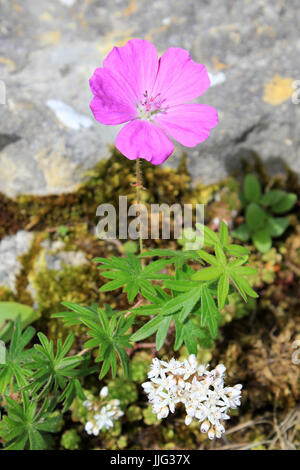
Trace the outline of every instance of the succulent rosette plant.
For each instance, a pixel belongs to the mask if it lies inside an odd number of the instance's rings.
[[[130,160],[143,158],[155,165],[163,163],[172,153],[175,148],[171,138],[188,147],[193,147],[207,139],[211,129],[217,125],[218,121],[217,111],[212,106],[192,102],[204,93],[210,85],[209,77],[205,66],[192,60],[188,51],[177,47],[171,47],[159,58],[154,45],[146,40],[132,39],[123,47],[114,47],[103,62],[103,67],[96,69],[90,81],[90,86],[94,96],[91,102],[90,106],[96,120],[105,125],[116,125],[127,123],[120,131],[116,140],[116,148]]]

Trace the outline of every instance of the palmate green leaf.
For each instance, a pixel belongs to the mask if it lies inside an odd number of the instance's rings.
[[[227,263],[227,259],[222,247],[219,244],[215,246],[215,250],[216,256],[218,263],[218,265],[222,267],[223,268],[225,267]]]
[[[189,354],[197,354],[197,347],[198,343],[201,347],[207,348],[212,347],[212,339],[207,330],[196,325],[193,320],[189,320],[184,322],[180,322],[177,315],[174,319],[176,335],[175,340],[174,349],[175,351],[179,350],[183,343],[186,346]]]
[[[137,315],[159,315],[162,311],[166,303],[173,298],[165,292],[160,286],[155,286],[155,295],[150,294],[143,291],[142,292],[145,298],[152,303],[138,307],[132,308],[132,312]],[[168,280],[164,282],[169,282]]]
[[[176,292],[188,292],[198,286],[199,286],[199,282],[192,280],[177,280],[172,279],[164,281],[163,285],[167,288],[172,290]]]
[[[52,393],[61,393],[57,401],[64,401],[66,409],[66,400],[69,407],[76,396],[75,390],[70,384],[73,378],[79,377],[80,373],[78,368],[84,359],[83,357],[75,356],[67,356],[68,353],[72,346],[74,338],[73,334],[69,335],[63,344],[60,338],[57,342],[56,352],[54,349],[54,345],[53,341],[49,341],[43,333],[37,334],[41,344],[34,345],[34,350],[32,354],[32,360],[30,364],[30,368],[32,372],[32,384],[28,387],[33,395],[38,394],[38,400]],[[74,382],[73,387],[75,387]]]
[[[210,246],[214,247],[215,245],[220,244],[220,241],[218,236],[213,230],[206,226],[202,224],[197,223],[196,226],[197,229],[203,234],[204,234],[204,245],[206,246]]]
[[[201,269],[192,275],[192,280],[205,281],[212,281],[218,279],[222,273],[223,269],[220,267],[209,267]]]
[[[164,315],[160,314],[154,318],[149,321],[135,333],[130,338],[132,342],[137,342],[142,340],[150,336],[156,332],[159,329],[160,325],[166,317]]]
[[[22,334],[22,328],[20,318],[14,324],[10,345],[6,354],[6,360],[5,364],[0,364],[0,396],[6,393],[9,385],[13,385],[16,383],[19,388],[28,385],[28,378],[31,374],[30,370],[26,369],[25,366],[29,364],[31,359],[32,349],[24,350],[24,349],[34,336],[35,332],[34,328],[28,327]]]
[[[169,257],[169,264],[173,264],[176,268],[180,268],[189,260],[196,260],[200,261],[197,251],[193,250],[182,251],[178,251],[165,249],[154,249],[144,253],[139,256],[143,258],[146,257]]]
[[[98,311],[98,307],[96,304],[90,307],[86,306],[81,306],[75,303],[65,301],[61,304],[71,310],[67,311],[58,313],[52,315],[52,318],[62,318],[66,326],[70,326],[77,325],[81,323],[83,319],[86,319],[92,321],[96,324],[99,322]]]
[[[163,346],[166,339],[169,328],[172,321],[172,317],[170,315],[169,317],[165,317],[162,322],[161,322],[157,331],[156,338],[156,348],[158,352],[162,347]]]
[[[258,294],[252,289],[248,281],[244,278],[236,273],[232,272],[231,274],[231,278],[243,299],[247,302],[247,295],[253,298],[257,298]]]
[[[218,282],[218,289],[217,293],[218,303],[219,309],[223,309],[224,306],[229,292],[229,276],[227,272],[223,273]]]
[[[185,312],[184,315],[185,317],[191,310],[194,302],[196,303],[201,295],[201,290],[199,285],[190,290],[177,295],[167,302],[165,304],[162,310],[163,315],[168,315],[180,311],[178,310],[182,310]],[[191,298],[193,299],[192,304],[188,303]]]
[[[228,228],[225,222],[223,221],[222,220],[220,227],[219,235],[221,244],[224,248],[225,247],[228,245],[229,241],[229,237]]]
[[[220,318],[220,315],[212,295],[207,286],[203,286],[202,290],[201,309],[201,324],[204,328],[207,326],[213,338],[217,337],[218,327],[217,319]]]
[[[62,317],[69,324],[82,324],[88,327],[87,335],[91,338],[84,344],[84,348],[98,349],[97,362],[103,361],[100,377],[104,377],[111,367],[114,376],[117,369],[117,358],[120,360],[125,376],[128,371],[128,363],[126,349],[133,347],[129,340],[130,336],[127,332],[131,327],[136,314],[131,314],[125,319],[124,312],[114,311],[111,309],[105,311],[96,305],[89,307],[83,307],[71,302],[64,302],[63,305],[71,309],[73,312],[63,312],[55,315],[55,317]]]
[[[189,292],[189,297],[186,301],[181,310],[179,316],[179,320],[183,322],[192,312],[195,306],[200,299],[203,294],[202,292],[202,288],[200,288],[199,287],[195,288]]]
[[[49,407],[49,400],[46,399],[40,410],[37,410],[37,402],[29,399],[29,395],[24,391],[22,394],[22,403],[18,403],[14,400],[8,397],[6,400],[7,404],[6,408],[7,414],[0,423],[0,436],[4,442],[4,448],[8,450],[22,450],[26,449],[33,450],[44,450],[48,448],[49,437],[49,433],[54,433],[60,430],[62,423],[62,417],[53,416],[45,410]]]
[[[127,253],[126,257],[122,258],[111,257],[110,259],[100,258],[95,258],[94,261],[102,265],[98,267],[102,272],[102,276],[112,280],[101,287],[100,292],[108,292],[123,287],[123,291],[127,294],[128,300],[131,303],[142,289],[143,290],[155,293],[154,287],[150,281],[166,279],[169,276],[158,272],[170,264],[170,260],[158,260],[143,268],[139,259],[134,255],[130,253]]]
[[[234,244],[229,244],[225,249],[227,253],[233,256],[238,257],[250,254],[250,250],[242,246]]]
[[[207,263],[213,266],[218,266],[218,261],[216,257],[210,254],[203,250],[198,250],[197,252],[202,259]]]

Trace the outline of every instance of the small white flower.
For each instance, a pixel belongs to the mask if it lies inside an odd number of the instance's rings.
[[[92,433],[92,430],[94,426],[92,422],[87,422],[85,426],[85,429],[89,435],[90,434]]]
[[[219,364],[216,368],[215,370],[216,370],[217,375],[221,376],[222,377],[224,376],[226,369],[226,368],[223,364]]]
[[[153,359],[148,377],[151,379],[142,385],[148,396],[149,401],[152,405],[152,409],[159,419],[166,418],[170,412],[174,413],[176,404],[180,402],[184,404],[186,410],[185,425],[190,425],[195,417],[199,421],[201,432],[208,433],[209,439],[220,438],[225,431],[222,421],[230,419],[228,412],[231,407],[233,409],[240,405],[242,385],[238,384],[233,387],[224,387],[224,381],[226,368],[223,364],[219,364],[216,368],[210,371],[208,369],[208,365],[199,365],[195,355],[190,355],[189,358],[181,362],[173,358],[169,362],[156,359],[158,358]]]
[[[83,406],[90,410],[92,407],[92,402],[91,404],[90,400],[86,400],[82,403],[83,405]]]
[[[102,398],[106,398],[108,395],[108,387],[106,386],[102,388],[100,392],[100,397]]]
[[[155,357],[152,361],[152,363],[150,366],[150,370],[148,374],[148,378],[154,378],[158,377],[162,370],[160,361],[156,358]]]
[[[166,405],[165,407],[161,408],[160,412],[157,415],[158,419],[166,418],[168,416],[169,412],[169,409]]]
[[[106,405],[103,405],[103,402],[95,400],[86,400],[83,404],[88,410],[88,420],[85,426],[85,430],[89,435],[94,434],[92,435],[98,436],[100,431],[103,429],[108,429],[113,428],[114,422],[118,419],[124,414],[120,408],[120,402],[118,399],[114,399],[107,402],[107,400],[105,401]],[[105,399],[108,395],[108,388],[104,387],[99,393],[100,399]]]
[[[200,429],[202,433],[207,433],[210,427],[210,424],[208,420],[206,420],[202,422]]]
[[[185,424],[188,426],[192,423],[193,419],[192,417],[187,415],[185,419]]]

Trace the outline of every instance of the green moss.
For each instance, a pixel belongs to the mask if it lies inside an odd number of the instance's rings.
[[[160,423],[160,420],[158,420],[156,415],[152,412],[152,408],[149,404],[146,409],[143,410],[144,423],[149,426],[151,426]]]
[[[0,193],[0,205],[1,209],[0,214],[0,240],[5,236],[15,234],[20,228],[24,228],[29,223],[29,217],[26,212],[21,209],[18,203],[7,197],[4,194]]]
[[[0,286],[0,301],[16,301],[16,294],[9,289],[8,287],[4,286]]]
[[[136,352],[130,363],[130,375],[131,379],[135,382],[141,383],[145,381],[147,378],[147,373],[148,373],[151,362],[151,354],[148,353],[144,351]]]
[[[129,422],[132,422],[141,420],[143,417],[142,411],[141,408],[135,405],[131,405],[127,410],[126,415]]]
[[[80,440],[80,436],[78,434],[75,429],[70,429],[72,430],[65,431],[62,436],[61,439],[61,446],[65,449],[70,450],[74,450],[79,449]]]
[[[69,301],[84,304],[89,304],[99,301],[99,275],[95,266],[86,264],[78,267],[65,266],[61,271],[46,269],[32,275],[30,278],[32,286],[36,291],[37,302],[42,316],[39,326],[44,330],[46,325],[51,338],[52,337],[62,337],[65,333],[65,328],[60,320],[55,319],[51,319],[51,315],[62,310],[62,301]],[[79,332],[77,326],[74,330],[78,335],[82,329]]]
[[[130,404],[136,402],[138,396],[137,389],[135,384],[129,380],[123,379],[116,379],[109,382],[108,383],[109,395],[110,399],[116,399],[120,400],[121,406],[122,408],[126,407]]]

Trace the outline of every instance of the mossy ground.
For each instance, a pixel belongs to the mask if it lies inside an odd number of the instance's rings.
[[[259,270],[251,282],[260,295],[258,300],[245,304],[234,294],[224,310],[221,335],[211,349],[199,351],[199,359],[211,362],[212,367],[222,361],[227,367],[229,384],[244,383],[243,405],[227,425],[228,430],[224,439],[212,444],[199,430],[199,426],[185,427],[184,416],[180,411],[163,422],[158,422],[146,402],[140,385],[145,379],[154,348],[146,347],[132,351],[131,377],[128,381],[106,379],[111,395],[119,398],[126,414],[113,430],[93,439],[83,431],[84,411],[80,402],[74,403],[72,411],[66,414],[64,428],[56,440],[56,448],[83,449],[148,449],[152,448],[173,449],[231,448],[299,448],[300,438],[300,365],[292,363],[293,342],[300,337],[300,207],[298,203],[291,214],[291,226],[281,239],[275,241],[273,248],[265,255],[258,253],[251,247],[250,263]],[[113,308],[122,309],[127,307],[127,301],[121,291],[100,294],[99,289],[103,281],[92,260],[95,256],[123,255],[125,244],[97,240],[94,235],[97,206],[103,202],[118,204],[118,195],[127,195],[130,203],[135,200],[135,165],[113,150],[110,160],[99,163],[87,177],[86,181],[75,193],[43,197],[22,196],[13,201],[1,195],[0,238],[24,228],[36,234],[31,249],[21,260],[23,268],[17,278],[15,294],[0,286],[0,300],[15,300],[30,305],[37,303],[41,318],[34,324],[51,338],[66,337],[67,331],[59,320],[51,319],[51,315],[61,310],[61,301],[66,300],[86,304],[96,302],[109,304]],[[143,164],[143,184],[146,189],[142,193],[143,203],[206,203],[206,222],[214,229],[220,220],[224,219],[231,225],[242,222],[238,195],[239,183],[233,177],[216,185],[193,187],[183,159],[178,168],[174,170]],[[42,250],[42,241],[48,238],[52,241],[63,240],[67,250],[84,251],[89,263],[76,267],[67,265],[60,271],[45,268],[36,270],[36,262]],[[286,175],[270,180],[259,160],[254,158],[254,168],[245,163],[245,171],[256,171],[264,187],[271,184],[300,194],[297,182],[293,174],[287,170]],[[102,386],[95,375],[86,379],[85,388],[96,396]],[[166,246],[178,250],[178,243],[164,240],[146,241],[146,246]],[[173,341],[172,332],[159,356],[171,358]],[[76,348],[79,352],[86,338],[84,329],[76,330]],[[35,299],[27,289],[29,279],[35,291]],[[178,353],[183,357],[186,353],[184,348]]]

